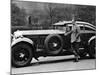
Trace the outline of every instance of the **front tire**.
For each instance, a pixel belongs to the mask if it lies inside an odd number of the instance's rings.
[[[32,49],[28,44],[24,43],[20,43],[16,44],[13,48],[12,46],[12,65],[16,67],[21,67],[29,65],[32,59]]]

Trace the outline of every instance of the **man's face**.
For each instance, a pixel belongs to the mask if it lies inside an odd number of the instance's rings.
[[[70,31],[70,29],[68,25],[66,25],[66,31]]]

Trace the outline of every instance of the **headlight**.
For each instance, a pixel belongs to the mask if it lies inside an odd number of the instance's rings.
[[[19,30],[15,32],[14,33],[14,38],[16,39],[20,37],[23,37],[21,32]]]

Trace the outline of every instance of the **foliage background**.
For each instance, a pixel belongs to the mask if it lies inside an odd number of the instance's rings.
[[[12,34],[15,30],[19,30],[23,29],[21,30],[32,29],[45,29],[52,28],[52,24],[60,21],[69,20],[67,21],[72,20],[72,15],[75,15],[75,19],[79,21],[83,21],[88,22],[94,25],[96,25],[96,6],[84,5],[67,4],[49,3],[41,2],[37,2],[23,1],[12,0],[11,3],[11,26]],[[29,16],[31,20],[30,24],[29,22]]]

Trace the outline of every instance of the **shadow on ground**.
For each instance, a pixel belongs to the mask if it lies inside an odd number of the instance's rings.
[[[69,62],[72,61],[73,63],[75,58],[68,58],[70,59],[65,59],[55,60],[45,61],[41,61],[33,63],[32,63],[28,66],[35,66],[45,64],[49,64],[56,63],[65,62]],[[81,60],[90,59],[88,56],[87,57],[81,58],[80,57],[79,62]]]
[[[46,64],[50,64],[63,62],[69,62],[72,61],[73,63],[75,58],[68,58],[66,59],[54,60],[45,61],[41,61],[33,63],[29,64],[31,65],[25,66],[28,67],[33,66],[37,66]],[[80,57],[79,62],[82,60],[90,59],[88,56],[87,57],[81,58]],[[21,68],[23,67],[18,67]]]

